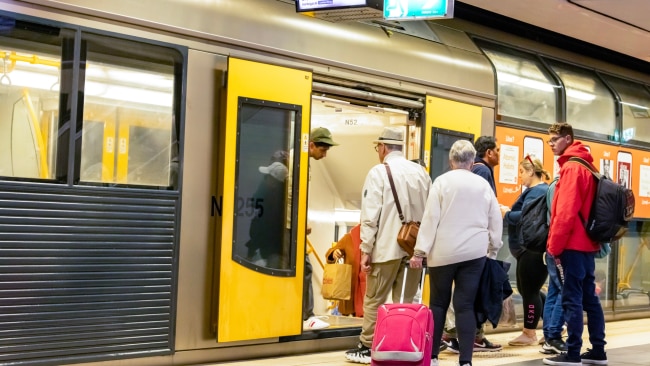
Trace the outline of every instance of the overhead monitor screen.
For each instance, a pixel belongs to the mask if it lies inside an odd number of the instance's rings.
[[[297,12],[301,12],[317,10],[334,9],[349,8],[353,7],[366,6],[367,4],[367,0],[296,0],[296,8]]]
[[[430,19],[453,18],[454,0],[384,0],[384,19],[389,20],[415,20]]]

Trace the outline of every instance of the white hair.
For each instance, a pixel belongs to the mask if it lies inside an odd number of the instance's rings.
[[[461,168],[470,169],[475,159],[476,155],[476,151],[473,145],[470,141],[462,139],[463,140],[456,140],[451,147],[449,154],[449,159],[452,164],[453,168]]]

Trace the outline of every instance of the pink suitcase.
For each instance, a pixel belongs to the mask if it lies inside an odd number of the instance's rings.
[[[387,304],[379,306],[371,354],[371,366],[429,366],[432,353],[432,343],[434,323],[432,313],[427,306],[421,304],[401,304]],[[426,271],[426,266],[423,272],[421,284],[422,288]],[[403,302],[404,293],[402,292],[400,302]],[[406,282],[406,272],[403,280]]]

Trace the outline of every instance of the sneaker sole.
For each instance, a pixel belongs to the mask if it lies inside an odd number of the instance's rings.
[[[363,358],[352,356],[346,354],[346,356],[345,356],[347,360],[357,363],[366,364],[370,364],[371,362],[370,358]]]
[[[582,364],[579,362],[563,362],[549,361],[545,358],[544,360],[543,358],[543,363],[548,365],[567,366],[578,366]]]
[[[587,360],[583,359],[582,362],[583,365],[606,365],[608,364],[608,360]]]

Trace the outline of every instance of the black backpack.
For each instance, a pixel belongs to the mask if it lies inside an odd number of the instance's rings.
[[[572,157],[568,160],[582,165],[590,171],[596,180],[597,186],[591,209],[587,221],[580,215],[581,219],[584,223],[587,234],[593,240],[600,243],[608,243],[620,239],[627,231],[628,222],[633,216],[635,205],[635,197],[631,190],[612,181],[597,172],[591,165],[582,159],[577,157]]]
[[[520,240],[519,242],[521,247],[527,250],[538,253],[545,253],[549,229],[549,225],[547,219],[548,206],[545,194],[528,201],[523,204],[522,208],[521,215],[517,230]]]

